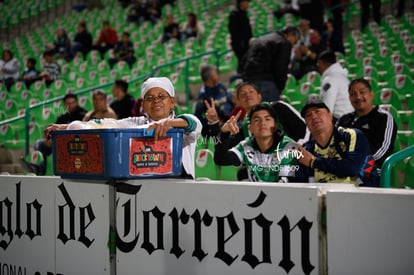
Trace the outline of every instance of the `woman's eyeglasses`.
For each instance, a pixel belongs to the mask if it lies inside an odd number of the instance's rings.
[[[148,96],[144,97],[143,101],[150,103],[157,101],[162,101],[167,98],[169,98],[169,96],[161,94],[157,95],[159,96]]]

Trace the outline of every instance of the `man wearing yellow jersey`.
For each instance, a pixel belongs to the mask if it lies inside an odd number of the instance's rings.
[[[356,185],[362,185],[362,181],[358,177],[360,171],[366,157],[371,153],[368,140],[360,130],[351,128],[335,127],[333,123],[333,115],[325,104],[319,100],[314,100],[309,102],[302,108],[301,115],[304,117],[306,124],[310,131],[312,138],[302,146],[298,144],[298,148],[304,156],[298,160],[305,168],[310,183],[311,182],[348,183],[352,183]]]

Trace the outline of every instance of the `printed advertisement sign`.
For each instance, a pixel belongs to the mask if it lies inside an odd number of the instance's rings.
[[[135,176],[145,174],[170,174],[173,172],[172,161],[173,156],[172,152],[173,138],[169,137],[160,139],[155,142],[153,139],[143,138],[130,138],[130,168],[129,170],[131,175]]]
[[[117,274],[143,274],[147,275],[174,274],[225,275],[256,274],[319,274],[319,242],[318,213],[319,201],[317,188],[300,188],[279,184],[235,184],[223,183],[178,182],[170,179],[161,181],[154,180],[150,182],[132,181],[117,183],[116,192]]]
[[[56,141],[56,148],[58,148],[55,155],[56,157],[56,173],[90,174],[102,174],[104,168],[103,159],[104,161],[102,140],[98,134],[86,134],[78,135],[72,134],[70,135],[59,135],[55,137]]]
[[[35,177],[23,176],[19,177],[1,176],[0,183],[0,274],[43,275],[77,275],[81,274],[96,275],[110,274],[110,258],[108,245],[109,227],[109,190],[109,186],[105,184],[63,181],[57,177]]]

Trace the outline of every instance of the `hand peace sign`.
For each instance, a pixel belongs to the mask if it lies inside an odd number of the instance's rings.
[[[205,105],[206,107],[206,111],[205,115],[207,119],[209,124],[213,124],[219,121],[219,118],[215,108],[215,102],[213,98],[211,98],[211,104],[207,101],[209,100],[204,100]]]

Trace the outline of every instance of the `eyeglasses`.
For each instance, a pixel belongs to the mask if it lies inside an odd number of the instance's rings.
[[[168,98],[170,97],[162,94],[157,95],[159,96],[150,96],[144,97],[143,101],[144,100],[146,102],[151,103],[157,100],[158,101],[162,101],[167,98]]]

